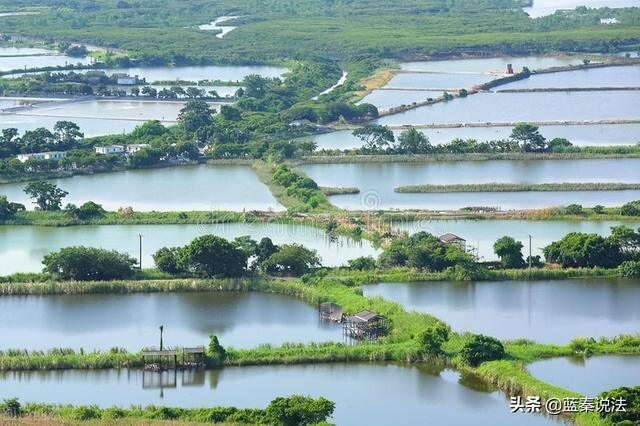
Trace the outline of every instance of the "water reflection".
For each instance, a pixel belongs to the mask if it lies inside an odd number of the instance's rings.
[[[400,303],[407,309],[430,313],[450,324],[457,331],[468,331],[487,334],[503,339],[528,338],[544,343],[564,344],[577,336],[612,337],[622,333],[635,334],[640,328],[640,312],[637,302],[640,298],[640,286],[637,279],[582,279],[526,282],[518,281],[486,282],[433,282],[408,284],[386,283],[363,287],[366,296],[380,296]]]
[[[234,406],[244,408],[265,407],[275,397],[296,394],[308,395],[314,397],[324,396],[337,404],[332,422],[337,424],[404,425],[420,424],[426,421],[450,425],[488,424],[497,425],[533,425],[552,424],[553,420],[542,415],[511,414],[505,396],[489,389],[477,389],[464,386],[468,381],[461,378],[459,373],[434,366],[419,365],[405,366],[386,364],[327,364],[254,367],[236,367],[190,373],[177,372],[175,378],[164,376],[164,388],[143,388],[143,371],[138,370],[15,372],[0,373],[0,397],[7,397],[8,392],[24,401],[128,406],[132,403],[143,405],[152,404],[188,407]],[[148,383],[158,383],[159,378],[148,379],[145,371],[144,378]]]

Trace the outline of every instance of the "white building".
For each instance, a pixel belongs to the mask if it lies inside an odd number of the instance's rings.
[[[150,147],[150,145],[148,144],[131,144],[126,147],[126,152],[129,154],[133,154]]]
[[[125,150],[124,146],[120,145],[108,145],[110,146],[95,147],[95,150],[97,154],[121,154],[125,152]]]
[[[21,154],[17,155],[17,159],[23,163],[31,159],[38,160],[49,160],[58,161],[66,157],[67,153],[63,151],[52,151],[48,152],[25,154]]]
[[[136,85],[138,82],[138,76],[131,76],[128,74],[121,73],[117,73],[113,75],[116,77],[118,86],[119,85],[125,85],[129,86]]]

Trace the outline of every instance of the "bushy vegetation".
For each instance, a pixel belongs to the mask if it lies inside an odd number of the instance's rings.
[[[80,281],[121,279],[129,277],[133,274],[133,267],[136,263],[136,260],[125,254],[116,251],[82,246],[76,247],[68,247],[47,255],[43,258],[44,271],[62,280],[76,280]]]
[[[600,399],[608,399],[612,401],[617,401],[622,400],[626,401],[625,411],[615,410],[608,411],[603,409],[599,414],[601,418],[606,420],[608,424],[615,426],[630,426],[640,424],[640,386],[634,387],[622,387],[601,393],[598,397]]]
[[[259,270],[274,276],[300,276],[320,266],[320,260],[315,251],[306,248],[298,244],[291,244],[275,245],[270,239],[265,237],[259,243],[247,236],[239,237],[232,242],[213,235],[205,235],[194,240],[186,246],[177,248],[162,248],[153,255],[156,265],[160,271],[174,275],[204,277],[238,277],[253,271]]]
[[[335,406],[333,402],[321,397],[316,399],[300,395],[292,395],[287,397],[280,397],[273,399],[265,409],[241,409],[233,407],[193,408],[181,408],[157,406],[138,407],[126,409],[116,407],[106,408],[100,408],[96,406],[83,406],[61,405],[28,403],[23,405],[15,398],[4,400],[0,405],[0,411],[9,417],[48,416],[75,423],[79,422],[100,420],[112,422],[130,419],[141,422],[156,421],[176,421],[202,423],[248,424],[282,426],[307,426],[316,425],[326,421],[333,413]]]
[[[464,344],[461,351],[461,356],[464,362],[472,366],[476,367],[484,362],[503,359],[505,355],[505,350],[503,344],[498,340],[492,337],[481,335],[474,335],[471,340]]]

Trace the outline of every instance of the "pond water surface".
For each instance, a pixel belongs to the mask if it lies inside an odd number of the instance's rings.
[[[591,206],[598,204],[609,206],[620,205],[632,200],[640,199],[640,191],[533,192],[521,193],[515,192],[493,193],[432,193],[418,194],[396,193],[393,189],[405,185],[437,184],[506,183],[581,182],[638,182],[639,176],[637,171],[640,164],[639,159],[616,159],[612,160],[562,160],[486,161],[427,163],[366,163],[344,164],[310,164],[300,167],[321,186],[338,187],[356,187],[362,190],[360,194],[339,195],[330,197],[331,201],[342,208],[371,210],[397,208],[456,209],[471,206],[491,206],[506,209],[548,207],[576,203]]]
[[[562,357],[539,361],[528,365],[527,369],[535,377],[545,382],[590,396],[597,396],[599,393],[623,386],[632,387],[640,385],[640,356],[624,355],[610,355],[606,356],[580,357]]]
[[[578,57],[570,57],[531,56],[527,57],[504,57],[488,58],[445,60],[427,61],[405,62],[400,64],[401,70],[412,71],[422,71],[448,73],[460,72],[469,73],[503,73],[507,71],[507,65],[512,64],[514,70],[519,71],[525,66],[532,70],[542,69],[570,65],[574,65],[582,63],[582,58]]]
[[[613,337],[622,334],[636,334],[640,328],[640,311],[637,304],[640,299],[640,279],[603,278],[599,279],[588,279],[536,281],[464,282],[387,283],[362,286],[365,296],[380,296],[400,303],[405,309],[427,312],[450,324],[455,331],[487,334],[500,339],[529,338],[541,343],[565,344],[577,336],[585,336],[597,338],[602,336]]]
[[[44,55],[37,53],[32,56],[8,56],[0,57],[0,71],[9,71],[14,70],[18,71],[28,69],[48,67],[62,67],[72,65],[82,64],[85,65],[91,63],[91,58],[87,57],[71,57],[60,54]],[[20,52],[16,52],[17,55],[25,55],[25,53]]]
[[[570,125],[540,126],[539,130],[542,135],[550,140],[554,138],[564,138],[577,146],[608,145],[634,145],[640,142],[640,124],[636,123],[629,124],[607,125]],[[485,141],[509,139],[513,129],[509,126],[498,126],[496,127],[467,127],[445,128],[422,128],[417,129],[428,137],[429,141],[434,145],[448,143],[457,138],[466,139],[474,139],[478,141]],[[352,135],[352,130],[346,130],[316,135],[311,138],[317,143],[319,149],[344,149],[362,147],[362,140]],[[396,140],[403,131],[399,129],[394,129]]]
[[[617,66],[579,70],[555,73],[533,75],[530,78],[499,86],[495,90],[527,89],[550,88],[596,88],[613,87],[617,88],[626,87],[640,87],[640,65],[634,65],[630,66]]]
[[[402,105],[417,102],[424,102],[431,98],[437,98],[443,96],[444,92],[434,91],[418,91],[396,90],[375,90],[362,99],[361,103],[370,103],[383,110]]]
[[[395,88],[449,90],[457,90],[463,88],[468,88],[488,82],[497,77],[491,75],[471,74],[428,73],[400,73],[393,77],[385,87],[390,88]]]
[[[72,119],[78,117],[105,120],[145,121],[155,119],[165,122],[169,122],[176,121],[180,110],[184,107],[184,102],[175,101],[164,101],[160,102],[148,101],[93,100],[87,101],[50,105],[41,104],[31,109],[21,111],[18,115],[65,117]]]
[[[552,14],[559,10],[574,9],[579,6],[586,6],[590,8],[601,8],[605,7],[612,8],[637,7],[640,6],[640,1],[636,0],[534,0],[532,7],[526,7],[522,9],[529,14],[532,18],[535,18]]]
[[[202,165],[138,170],[73,177],[51,181],[69,193],[63,203],[73,203],[79,205],[89,200],[99,203],[107,210],[116,210],[121,207],[131,206],[137,211],[180,211],[199,210],[203,211],[220,210],[242,211],[247,210],[279,210],[283,209],[269,191],[267,187],[260,182],[251,168],[247,166],[223,165],[210,166]],[[0,191],[11,200],[32,208],[31,202],[23,191],[25,183],[0,184]]]
[[[371,255],[376,256],[379,252],[366,240],[357,241],[341,236],[329,237],[323,229],[309,226],[269,223],[246,223],[208,224],[204,213],[202,223],[197,225],[125,225],[58,227],[0,226],[0,276],[17,272],[38,272],[42,270],[42,258],[47,254],[65,247],[84,245],[116,250],[127,253],[137,259],[139,255],[138,236],[143,235],[143,264],[144,268],[153,266],[152,254],[163,247],[183,246],[201,235],[214,234],[230,240],[247,235],[258,241],[264,237],[269,237],[276,244],[296,243],[317,251],[324,266],[336,266],[345,265],[349,259]]]
[[[181,293],[120,294],[34,296],[0,296],[0,336],[0,349],[16,348],[34,350],[44,350],[61,347],[87,350],[107,350],[112,347],[121,347],[135,352],[147,347],[157,347],[159,337],[158,326],[164,325],[163,339],[165,347],[180,347],[207,346],[211,334],[218,336],[222,345],[243,348],[253,348],[266,343],[277,345],[287,342],[305,343],[312,342],[339,341],[343,339],[341,325],[321,322],[316,308],[292,297],[259,292],[187,292]]]
[[[459,373],[428,366],[406,366],[373,364],[327,364],[254,367],[238,367],[163,375],[165,386],[160,388],[158,373],[144,373],[139,370],[115,370],[23,372],[0,373],[0,398],[18,397],[22,400],[55,403],[94,404],[106,407],[116,405],[127,407],[133,403],[143,405],[149,404],[190,407],[233,406],[248,408],[263,408],[276,397],[297,394],[328,398],[336,403],[334,415],[330,422],[340,425],[413,425],[425,423],[464,426],[471,424],[512,425],[531,425],[558,424],[553,420],[540,414],[511,414],[506,397],[502,393],[464,386]]]
[[[538,255],[542,256],[542,249],[553,242],[561,239],[567,234],[572,232],[595,233],[604,236],[610,235],[611,227],[623,225],[636,229],[640,229],[640,221],[537,221],[515,220],[423,220],[419,221],[396,222],[392,224],[393,228],[407,232],[411,234],[423,231],[439,236],[448,233],[456,234],[467,241],[467,247],[475,249],[482,260],[499,260],[492,249],[495,241],[504,236],[510,236],[524,244],[523,254],[528,257],[528,236],[532,235],[532,252],[534,256]]]
[[[549,122],[603,120],[628,119],[640,119],[640,91],[591,91],[585,92],[501,93],[481,93],[450,101],[421,107],[401,113],[383,117],[375,121],[379,124],[392,125],[443,124],[470,123],[493,123],[530,122],[542,121]]]
[[[76,117],[68,118],[57,116],[27,115],[5,114],[7,115],[0,115],[0,129],[9,128],[16,128],[21,134],[28,130],[33,130],[37,128],[42,127],[52,130],[56,122],[63,120],[70,120],[77,124],[86,137],[99,136],[113,134],[120,134],[132,131],[138,126],[144,123],[139,120],[92,118],[82,118]],[[163,121],[163,124],[168,125],[173,124],[173,122]]]

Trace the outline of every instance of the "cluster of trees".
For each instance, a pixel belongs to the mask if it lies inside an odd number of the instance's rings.
[[[543,251],[547,263],[559,264],[563,267],[596,267],[613,268],[620,267],[623,275],[640,275],[640,228],[636,231],[626,226],[611,227],[611,236],[605,237],[595,234],[573,232],[545,247]],[[522,253],[523,243],[505,235],[494,243],[494,251],[500,259],[501,266],[505,268],[522,268],[529,264],[529,259],[525,259]],[[543,266],[539,256],[534,256],[531,260],[534,267]]]
[[[26,131],[20,137],[18,130],[14,128],[4,128],[0,136],[0,159],[5,159],[16,155],[49,151],[59,151],[82,148],[81,140],[84,136],[77,124],[69,121],[58,121],[54,126],[52,131],[45,128],[40,128],[30,131]]]
[[[263,238],[259,243],[248,237],[238,237],[233,242],[213,235],[205,235],[194,240],[184,247],[172,248],[162,248],[153,255],[154,260],[159,270],[174,275],[183,275],[203,277],[238,277],[248,272],[260,270],[268,274],[282,276],[300,276],[320,266],[320,260],[315,251],[306,248],[297,244],[274,245],[270,238]]]
[[[605,237],[595,234],[573,232],[568,234],[560,240],[553,243],[544,248],[544,254],[547,262],[560,264],[564,267],[602,267],[609,268],[618,267],[624,264],[627,268],[640,262],[640,228],[636,231],[626,226],[612,227],[611,236]]]
[[[288,196],[294,197],[302,201],[310,208],[316,208],[323,203],[324,198],[316,182],[309,177],[301,175],[285,165],[281,164],[276,167],[273,176],[273,180],[278,184],[284,187]]]
[[[563,152],[570,149],[573,145],[566,139],[558,138],[549,141],[539,133],[539,128],[533,125],[521,124],[514,127],[509,139],[480,142],[474,139],[455,139],[448,143],[435,146],[431,144],[425,135],[414,128],[410,128],[402,132],[397,139],[393,131],[386,126],[368,124],[353,131],[353,135],[357,137],[364,143],[358,151],[367,154],[453,154],[476,153],[497,153],[520,152],[542,153],[547,152]]]
[[[79,246],[63,248],[57,252],[46,255],[43,260],[44,272],[50,274],[59,279],[65,280],[94,281],[121,279],[130,278],[134,273],[134,265],[138,262],[130,256],[113,250],[108,250],[90,247]]]
[[[442,271],[451,267],[467,267],[471,268],[475,261],[473,257],[455,244],[446,244],[434,235],[424,232],[420,232],[410,236],[399,238],[391,242],[385,249],[378,259],[378,263],[382,268],[397,267],[407,267],[431,271]]]
[[[17,213],[21,211],[25,211],[25,206],[18,203],[10,202],[5,195],[0,195],[0,220],[12,219]]]

